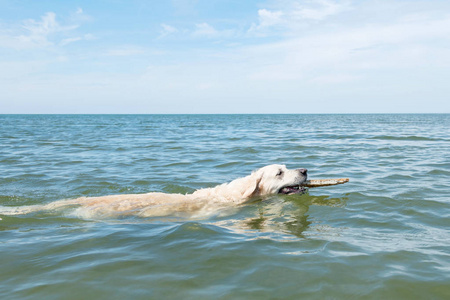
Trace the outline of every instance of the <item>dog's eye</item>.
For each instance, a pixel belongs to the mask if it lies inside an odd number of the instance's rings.
[[[283,171],[281,170],[279,170],[277,174],[276,175],[276,176],[280,176],[283,175]]]

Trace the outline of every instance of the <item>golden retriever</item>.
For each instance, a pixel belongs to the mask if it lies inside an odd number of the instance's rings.
[[[198,212],[203,213],[219,208],[232,205],[239,205],[257,197],[263,197],[276,194],[294,194],[301,193],[305,190],[301,185],[307,180],[307,169],[288,170],[285,165],[270,165],[259,169],[247,176],[210,188],[200,189],[191,194],[174,194],[158,193],[113,195],[96,197],[85,197],[69,200],[60,200],[44,205],[38,205],[15,207],[0,207],[0,214],[7,215],[23,214],[42,210],[46,211],[73,207],[77,215],[87,218],[91,217],[124,215],[153,216],[164,216],[182,213]]]

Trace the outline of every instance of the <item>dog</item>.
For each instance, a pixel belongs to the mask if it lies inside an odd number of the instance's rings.
[[[7,215],[23,214],[40,211],[50,211],[65,208],[74,208],[77,215],[87,218],[103,216],[136,215],[145,217],[174,215],[181,213],[199,212],[204,213],[226,206],[242,204],[256,198],[263,198],[271,195],[280,194],[288,195],[304,193],[305,188],[301,186],[307,179],[307,169],[301,169],[289,170],[285,165],[274,164],[263,167],[242,178],[210,188],[199,189],[191,194],[170,194],[154,192],[145,194],[126,194],[95,197],[83,197],[75,199],[61,200],[44,205],[36,205],[16,207],[0,207],[0,214]]]

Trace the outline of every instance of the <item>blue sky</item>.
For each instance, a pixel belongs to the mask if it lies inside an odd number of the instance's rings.
[[[0,0],[0,113],[403,113],[450,113],[450,1],[406,1],[268,0],[264,1],[212,0],[131,1],[119,0],[77,1],[20,1]]]

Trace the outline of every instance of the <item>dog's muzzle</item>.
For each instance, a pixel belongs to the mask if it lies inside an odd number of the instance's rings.
[[[305,192],[307,188],[302,187],[301,184],[305,182],[307,179],[307,169],[299,169],[295,170],[299,173],[299,180],[298,184],[293,185],[289,186],[286,186],[282,188],[277,192],[280,194],[284,194],[288,195],[295,194],[301,194]]]

